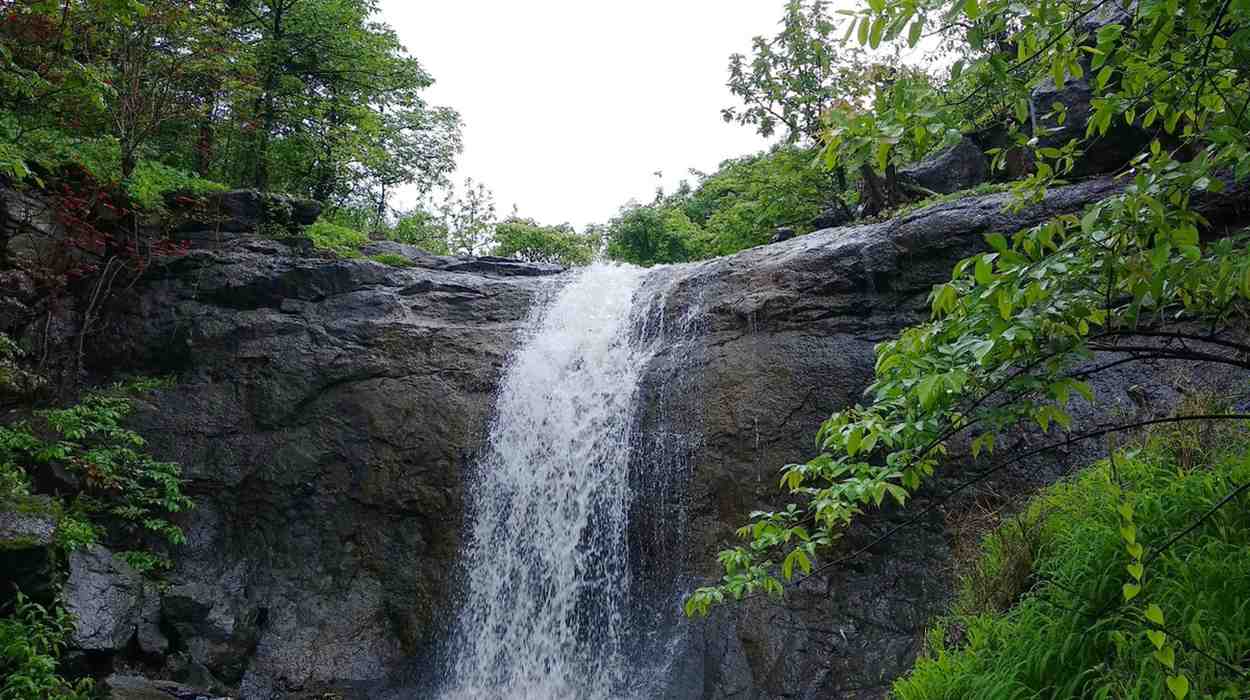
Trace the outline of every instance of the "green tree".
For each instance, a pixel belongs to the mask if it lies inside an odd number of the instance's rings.
[[[607,226],[607,239],[606,254],[608,258],[639,265],[667,264],[691,261],[701,257],[703,233],[682,209],[658,204],[647,206],[635,204],[627,205]]]
[[[378,9],[374,0],[254,0],[236,4],[236,33],[245,49],[244,64],[249,68],[231,96],[230,108],[251,137],[238,139],[236,172],[260,189],[274,187],[307,195],[324,202],[368,201],[384,212],[388,190],[399,184],[416,183],[424,191],[444,181],[460,148],[458,116],[451,109],[430,107],[419,95],[434,82],[417,60],[407,54],[391,28],[373,19]]]
[[[558,264],[566,267],[587,265],[593,260],[595,252],[595,242],[592,237],[580,234],[568,223],[555,226],[543,226],[531,219],[524,219],[513,216],[495,226],[494,238],[496,242],[492,254],[501,257],[514,257],[525,261]]]
[[[493,193],[483,184],[477,183],[471,178],[466,178],[461,193],[449,187],[443,200],[437,207],[437,216],[442,227],[446,231],[448,252],[458,255],[479,255],[493,246],[496,221],[496,206]]]

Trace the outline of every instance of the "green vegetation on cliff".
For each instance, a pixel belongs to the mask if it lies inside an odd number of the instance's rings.
[[[926,651],[910,674],[894,684],[893,695],[900,700],[1009,700],[1013,698],[1164,698],[1170,695],[1166,675],[1151,671],[1162,664],[1184,675],[1192,696],[1236,700],[1250,696],[1250,676],[1244,666],[1250,652],[1250,496],[1242,492],[1225,504],[1227,495],[1250,483],[1250,455],[1244,430],[1189,426],[1156,431],[1138,448],[1128,450],[1044,491],[984,539],[979,557],[966,565],[954,611],[931,630]],[[1135,562],[1122,537],[1123,517],[1107,503],[1127,503],[1138,526],[1135,540],[1146,549],[1140,591],[1129,601],[1123,601],[1124,573]]]

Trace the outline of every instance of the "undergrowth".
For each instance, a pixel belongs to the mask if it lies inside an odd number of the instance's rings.
[[[73,628],[71,617],[60,607],[49,608],[32,601],[18,592],[11,615],[0,618],[0,700],[87,700],[93,696],[93,682],[88,678],[71,682],[58,674],[58,662]]]
[[[317,248],[330,251],[342,257],[355,258],[360,257],[359,249],[370,242],[366,234],[351,228],[320,219],[306,229],[304,235],[310,239]]]
[[[1140,445],[1034,497],[1025,511],[983,540],[980,557],[963,574],[960,593],[951,614],[930,631],[927,651],[909,675],[894,683],[893,694],[901,700],[986,700],[1082,698],[1160,699],[1186,696],[1244,700],[1250,696],[1250,538],[1250,493],[1223,500],[1250,479],[1250,442],[1244,430],[1188,424],[1149,435]],[[1123,502],[1136,524],[1135,541],[1145,546],[1139,591],[1128,596],[1134,559],[1126,552]],[[1185,688],[1167,686],[1183,677]],[[1173,660],[1175,671],[1164,667]]]
[[[393,253],[380,253],[369,257],[372,261],[394,267],[408,268],[417,265],[413,261],[401,255]]]

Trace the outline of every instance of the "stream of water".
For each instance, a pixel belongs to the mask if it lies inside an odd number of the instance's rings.
[[[594,265],[584,269],[533,312],[530,335],[523,340],[504,374],[486,451],[475,469],[465,552],[465,593],[447,646],[444,700],[536,700],[621,698],[638,692],[640,664],[628,647],[630,573],[626,537],[630,504],[629,451],[640,375],[654,347],[630,332],[636,315],[634,298],[647,272],[630,266]]]

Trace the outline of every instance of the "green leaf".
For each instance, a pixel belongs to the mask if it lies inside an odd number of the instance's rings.
[[[875,49],[879,47],[886,24],[884,18],[879,18],[873,22],[870,32],[869,41],[870,48]]]
[[[1164,632],[1157,630],[1147,630],[1146,635],[1149,640],[1156,649],[1162,649],[1166,641],[1166,636]]]
[[[1144,574],[1144,568],[1142,564],[1138,563],[1133,563],[1126,566],[1126,568],[1130,574],[1136,581],[1141,581],[1142,577]]]
[[[1130,601],[1140,593],[1141,589],[1140,585],[1129,583],[1125,583],[1122,587],[1123,596],[1126,602]]]
[[[1164,647],[1153,652],[1153,656],[1157,661],[1170,670],[1175,668],[1175,653],[1171,646]]]
[[[1161,627],[1164,625],[1164,616],[1160,607],[1156,604],[1151,603],[1145,611],[1145,616],[1148,620]]]
[[[993,276],[992,268],[985,256],[980,256],[976,259],[974,276],[978,284],[984,286],[988,286],[992,280]]]
[[[924,22],[924,17],[921,16],[914,20],[910,26],[908,34],[908,43],[909,47],[914,47],[922,37]]]
[[[866,16],[860,20],[857,39],[860,46],[868,44],[869,33],[871,25],[871,19]]]
[[[1186,676],[1183,675],[1167,676],[1166,682],[1168,689],[1177,700],[1184,700],[1189,691],[1189,682]]]

